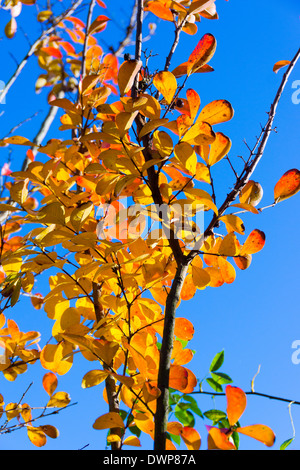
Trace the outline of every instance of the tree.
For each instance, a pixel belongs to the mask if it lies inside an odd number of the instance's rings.
[[[59,437],[55,426],[35,423],[54,409],[62,410],[71,404],[68,392],[57,392],[58,378],[76,366],[77,352],[87,361],[89,370],[83,375],[82,388],[89,388],[103,384],[107,412],[96,418],[92,427],[98,430],[108,429],[107,442],[114,451],[128,446],[139,446],[141,433],[152,436],[155,450],[174,449],[182,440],[189,449],[199,450],[201,442],[200,432],[194,427],[195,415],[203,416],[193,395],[203,392],[196,375],[187,365],[194,355],[188,343],[197,332],[191,321],[176,314],[181,302],[191,299],[197,291],[234,283],[237,271],[248,269],[252,259],[265,245],[265,233],[257,228],[247,234],[242,213],[259,214],[267,207],[258,207],[264,190],[254,175],[272,131],[278,103],[288,79],[298,59],[300,51],[289,61],[277,61],[273,70],[286,69],[261,132],[238,171],[230,156],[231,138],[214,127],[232,120],[234,111],[230,101],[217,98],[203,106],[198,91],[188,87],[189,79],[198,74],[214,72],[210,62],[216,51],[216,37],[208,33],[203,34],[180,65],[173,67],[173,59],[183,34],[196,35],[199,21],[218,19],[215,1],[137,1],[133,7],[126,35],[117,48],[102,49],[100,39],[109,21],[103,1],[92,1],[84,8],[84,21],[73,14],[84,4],[79,0],[64,11],[50,4],[36,15],[43,29],[1,92],[3,98],[34,54],[43,72],[35,81],[36,92],[49,87],[48,99],[49,111],[33,141],[18,135],[2,137],[2,146],[29,146],[22,167],[11,174],[7,164],[3,172],[6,179],[2,192],[1,262],[2,266],[1,337],[4,354],[0,368],[5,378],[12,381],[38,362],[45,370],[42,385],[51,398],[40,414],[33,415],[34,408],[22,401],[7,403],[3,411],[4,422],[1,433],[26,426],[29,439],[36,446],[44,446],[48,437]],[[224,359],[223,351],[211,362],[209,383],[214,393],[226,393],[227,411],[209,410],[203,414],[213,422],[208,429],[208,448],[232,449],[238,447],[238,433],[246,434],[272,447],[275,437],[270,427],[262,425],[241,426],[239,421],[246,407],[246,392],[232,384],[230,376],[219,371]],[[143,50],[144,14],[173,24],[175,35],[162,68],[155,70],[153,54]],[[30,295],[34,308],[44,310],[53,324],[49,338],[40,339],[37,331],[23,332],[8,312],[25,296]],[[300,171],[288,169],[274,186],[274,207],[300,190]],[[214,169],[225,158],[232,170],[231,190],[218,205]],[[12,17],[5,28],[6,37],[13,41],[22,4],[39,3],[23,1],[16,4],[6,3]],[[61,111],[59,132],[43,143],[59,109]],[[120,56],[134,31],[135,56]],[[41,277],[49,281],[49,292],[43,297],[35,290]],[[170,409],[175,411],[176,421],[170,421]],[[150,39],[156,23],[149,23]]]

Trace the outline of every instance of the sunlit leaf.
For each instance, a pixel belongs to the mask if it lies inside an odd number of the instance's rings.
[[[47,372],[43,377],[43,386],[45,390],[48,394],[50,397],[53,394],[57,387],[58,381],[56,375],[52,372]]]
[[[288,60],[281,60],[277,62],[276,62],[273,67],[273,71],[276,73],[282,68],[290,64],[290,61]]]
[[[177,89],[177,83],[176,79],[172,73],[168,71],[161,71],[154,76],[153,80],[153,84],[157,89],[163,96],[167,103],[167,104],[171,104]]]
[[[249,235],[246,240],[240,251],[240,255],[251,255],[258,252],[263,249],[263,248],[265,244],[265,240],[266,238],[264,232],[258,229],[254,229]]]
[[[187,74],[189,75],[193,72],[194,68],[198,68],[206,64],[213,56],[216,49],[216,41],[215,37],[211,34],[205,34],[201,39],[194,50],[190,56],[188,60],[187,69]]]
[[[116,428],[114,427],[124,428],[124,423],[121,417],[118,413],[114,412],[110,412],[103,415],[96,419],[93,425],[93,428],[98,430],[105,429]]]
[[[257,425],[253,425],[242,427],[240,427],[236,428],[236,432],[253,438],[263,443],[267,446],[269,447],[273,446],[273,445],[275,441],[275,435],[271,428],[267,426],[259,424],[255,424]]]
[[[193,428],[191,427],[185,426],[180,430],[180,434],[184,442],[189,450],[199,450],[201,445],[201,438],[198,432]]]
[[[215,135],[215,139],[212,143],[210,148],[209,161],[209,165],[211,166],[219,162],[223,157],[229,153],[231,146],[231,140],[226,136],[222,133],[218,132]]]
[[[222,430],[218,428],[214,427],[211,427],[208,434],[208,450],[213,450],[217,449],[224,450],[234,450],[236,449],[235,445],[231,442],[229,440],[230,435],[226,434],[226,430]]]
[[[292,196],[297,193],[300,189],[300,171],[297,169],[291,169],[286,172],[279,180],[276,184],[274,190],[274,201],[277,202],[282,201]]]
[[[142,66],[142,61],[128,60],[130,61],[124,61],[121,65],[119,69],[118,76],[118,84],[121,97],[128,93],[131,89],[134,83],[135,78]]]
[[[42,447],[46,444],[47,440],[46,435],[41,429],[42,428],[38,427],[27,426],[27,433],[29,438],[33,445],[34,445],[37,447]]]
[[[213,125],[228,121],[233,117],[234,113],[233,109],[229,101],[225,100],[215,100],[205,106],[202,110],[199,115],[198,120],[204,121],[212,125]]]
[[[247,400],[246,395],[240,388],[229,385],[225,388],[227,403],[227,415],[230,426],[234,426],[240,418],[244,412],[247,404]]]

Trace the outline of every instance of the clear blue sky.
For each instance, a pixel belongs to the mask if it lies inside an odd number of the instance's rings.
[[[215,353],[225,350],[225,363],[221,370],[232,377],[236,386],[249,390],[251,380],[260,365],[262,369],[255,382],[256,391],[300,401],[300,365],[292,364],[292,342],[300,339],[299,310],[299,194],[258,215],[244,216],[247,234],[256,227],[266,233],[266,244],[263,250],[254,256],[251,267],[245,271],[237,271],[237,280],[231,285],[199,291],[192,300],[181,304],[177,315],[189,318],[195,326],[195,336],[190,345],[197,352],[190,366],[199,378],[204,378]],[[185,61],[204,33],[212,33],[218,41],[216,53],[210,63],[216,71],[211,74],[199,74],[191,77],[188,86],[195,89],[201,97],[202,106],[215,99],[228,99],[236,112],[232,121],[215,127],[230,137],[233,143],[230,155],[236,166],[240,165],[238,155],[249,156],[243,139],[251,146],[267,118],[267,112],[278,88],[283,71],[276,74],[272,71],[273,64],[279,60],[292,58],[299,46],[299,2],[295,0],[266,0],[262,3],[258,0],[216,0],[220,20],[214,21],[202,19],[197,36],[182,35],[182,39],[174,57],[171,69]],[[95,366],[77,357],[75,365],[67,375],[59,378],[58,390],[68,391],[76,405],[45,421],[60,428],[59,440],[49,440],[45,449],[77,449],[87,444],[90,450],[103,448],[103,433],[92,429],[93,420],[108,410],[102,406],[102,387],[82,390],[80,386],[83,374]],[[277,132],[272,134],[263,158],[253,178],[264,187],[263,206],[273,203],[273,186],[284,172],[292,168],[299,168],[299,128],[300,106],[292,102],[293,82],[300,79],[300,65],[298,63],[282,96],[275,121]],[[16,133],[32,139],[45,113],[45,93],[35,97],[32,79],[33,69],[38,70],[33,57],[6,98],[6,105],[0,105],[5,112],[1,119],[1,135],[37,110],[41,110],[41,114]],[[276,434],[275,450],[285,440],[293,435],[287,404],[258,397],[249,397],[247,409],[241,421],[242,425],[261,423],[270,426]],[[41,379],[45,371],[37,364],[11,384],[0,376],[0,390],[6,401],[18,401],[30,382],[35,381],[27,397],[29,403],[38,406],[47,402],[47,395],[41,388]],[[7,315],[13,318],[26,330],[36,329],[47,337],[52,324],[42,311],[33,310],[26,299]],[[156,36],[143,46],[157,54],[149,64],[158,71],[163,65],[173,37],[173,25],[158,21]],[[128,22],[130,12],[123,0],[108,1],[108,15],[113,19],[104,34],[106,43],[116,45]],[[29,46],[20,31],[14,41],[1,40],[1,66],[0,80],[7,81],[16,65],[8,52],[12,52],[19,62]],[[234,183],[233,175],[225,161],[217,165],[214,176],[217,189],[217,202],[221,202]],[[0,438],[0,449],[33,449],[22,430]],[[212,408],[225,409],[225,400],[199,396],[198,403],[202,411]],[[289,449],[300,449],[300,406],[293,405],[291,410],[297,436]],[[241,440],[241,449],[265,449],[264,445],[244,436]],[[22,14],[27,23],[26,28],[31,39],[36,37],[29,27],[32,9],[27,6]],[[24,155],[23,149],[13,151],[13,169],[17,169]],[[200,420],[197,425],[206,448],[204,423]],[[7,160],[8,150],[2,148],[0,166]],[[0,22],[1,32],[9,16],[2,12]],[[146,438],[145,447],[151,449],[153,444]]]

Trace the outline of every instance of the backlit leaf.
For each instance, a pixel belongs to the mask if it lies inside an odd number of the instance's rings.
[[[264,232],[258,229],[254,229],[249,235],[246,240],[240,251],[240,255],[250,255],[259,252],[264,247],[265,243],[265,237],[266,239]]]
[[[230,426],[234,426],[240,418],[244,412],[247,404],[247,399],[245,393],[240,388],[229,385],[225,388],[227,403],[227,415]]]
[[[231,442],[229,440],[230,435],[226,434],[225,429],[224,431],[218,428],[214,427],[213,427],[209,429],[208,440],[208,450],[220,449],[221,450],[234,450],[236,449],[235,445]]]
[[[257,425],[253,425],[242,427],[240,427],[236,428],[236,432],[246,435],[255,439],[263,443],[267,446],[269,447],[273,446],[273,445],[275,441],[275,435],[271,428],[267,426],[259,424],[255,424]]]
[[[52,372],[48,372],[43,377],[43,379],[42,383],[45,390],[51,397],[57,387],[58,381],[56,375]]]
[[[84,376],[82,380],[82,385],[81,383],[82,388],[89,388],[95,386],[99,384],[106,379],[109,374],[106,371],[102,370],[94,370],[87,372]]]
[[[201,445],[201,438],[198,432],[193,428],[188,426],[184,426],[180,431],[180,435],[189,450],[199,450]]]
[[[282,201],[292,196],[297,193],[300,189],[300,171],[297,169],[291,169],[286,172],[279,180],[276,184],[274,190],[274,201],[277,202]]]
[[[217,124],[228,121],[233,117],[234,113],[233,109],[229,101],[225,100],[215,100],[205,106],[202,110],[199,115],[198,120],[204,121],[212,125]]]
[[[231,140],[221,132],[217,132],[215,135],[215,139],[212,143],[210,148],[209,161],[209,165],[211,166],[217,163],[225,156],[229,153],[231,146]]]
[[[142,61],[128,60],[130,61],[124,61],[121,65],[119,69],[118,76],[118,84],[121,97],[128,93],[131,89],[134,83],[135,78],[142,66]]]
[[[154,76],[153,80],[153,84],[157,89],[163,96],[167,103],[167,104],[171,104],[177,89],[177,82],[175,77],[171,72],[167,71],[161,71]]]
[[[277,62],[276,62],[273,67],[273,71],[276,73],[283,67],[284,67],[290,64],[290,61],[288,60],[281,60]]]
[[[29,438],[33,445],[34,445],[37,447],[42,447],[46,444],[47,440],[46,435],[41,429],[42,428],[38,427],[27,426],[27,433]]]
[[[110,412],[103,415],[96,419],[93,425],[93,428],[99,430],[115,428],[115,427],[124,428],[124,424],[122,419],[120,415],[118,413],[114,412]]]
[[[216,49],[216,41],[215,37],[211,34],[205,34],[201,39],[194,50],[190,56],[188,60],[187,69],[187,74],[189,75],[193,72],[194,68],[198,68],[206,64],[213,56]]]

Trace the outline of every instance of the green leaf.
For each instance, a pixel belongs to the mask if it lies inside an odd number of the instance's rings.
[[[239,444],[240,440],[239,435],[237,432],[233,432],[231,437],[232,437],[234,444],[236,447],[236,449],[239,449]]]
[[[229,384],[233,382],[231,378],[231,377],[224,373],[220,373],[220,372],[218,373],[212,373],[211,375],[214,380],[221,385]]]
[[[214,409],[213,409],[205,412],[204,411],[204,416],[209,419],[213,421],[214,423],[218,423],[219,421],[227,417],[226,413],[220,410]]]
[[[189,409],[194,413],[198,415],[199,417],[203,418],[203,414],[199,408],[196,400],[192,397],[188,395],[184,395],[182,399],[190,403]]]
[[[177,444],[178,445],[180,445],[181,441],[181,439],[180,435],[175,435],[168,433],[166,434],[169,436],[170,440],[171,440]]]
[[[179,422],[185,426],[194,427],[195,423],[195,419],[192,413],[188,410],[181,407],[181,404],[180,404],[176,406],[175,411],[175,416]]]
[[[280,449],[280,450],[284,450],[293,442],[294,438],[294,437],[291,438],[286,440],[281,444]]]
[[[217,392],[222,392],[223,390],[221,385],[213,379],[211,378],[207,378],[206,381],[211,387],[212,388]]]
[[[222,352],[216,354],[210,366],[209,370],[210,372],[214,372],[218,370],[222,365],[224,361],[224,351],[220,351]]]

